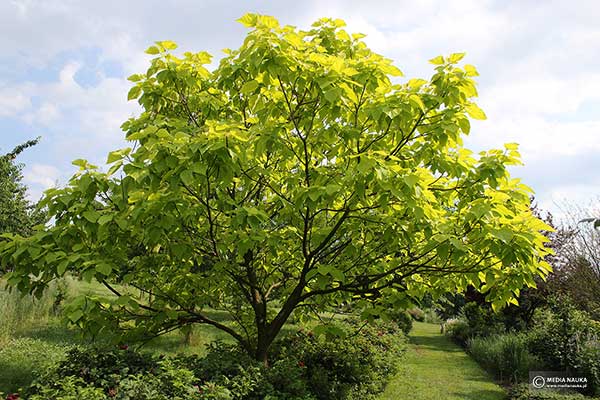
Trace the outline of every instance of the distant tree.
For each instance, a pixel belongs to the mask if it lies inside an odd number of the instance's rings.
[[[26,149],[35,145],[39,142],[40,138],[28,141],[14,148],[11,152],[0,156],[0,233],[12,233],[24,236],[31,234],[33,227],[43,221],[44,217],[43,212],[37,209],[35,205],[28,200],[26,194],[27,188],[22,182],[22,174],[23,164],[17,163],[16,157]]]
[[[566,218],[562,231],[569,233],[559,249],[555,250],[556,254],[551,261],[554,271],[548,278],[548,285],[551,292],[568,296],[576,307],[587,312],[600,321],[600,235],[598,219],[594,218],[582,218],[590,213],[586,210],[571,203],[564,206]]]
[[[146,111],[123,124],[127,139],[136,145],[109,153],[110,170],[105,174],[82,159],[75,162],[81,169],[64,188],[49,190],[44,200],[56,224],[25,239],[16,238],[0,244],[0,259],[17,266],[7,282],[24,291],[39,291],[49,281],[68,272],[101,282],[114,294],[108,297],[87,297],[74,304],[68,318],[93,334],[118,331],[133,335],[158,335],[190,324],[207,324],[230,334],[255,358],[267,363],[270,346],[292,314],[301,318],[349,304],[366,319],[384,312],[387,305],[405,307],[409,299],[475,287],[485,293],[495,309],[513,301],[520,288],[549,272],[542,231],[549,228],[530,212],[530,188],[510,176],[507,167],[521,163],[515,143],[475,155],[463,146],[463,136],[470,132],[469,118],[484,119],[486,114],[474,103],[476,69],[471,65],[458,66],[464,53],[431,59],[435,72],[430,80],[412,79],[400,84],[390,78],[402,75],[390,60],[370,51],[359,35],[346,34],[341,20],[322,19],[307,31],[279,25],[275,18],[250,14],[240,20],[252,30],[238,50],[230,51],[213,73],[204,68],[212,58],[204,52],[173,55],[174,42],[159,42],[146,51],[157,56],[146,73],[132,76],[131,99],[137,99]],[[151,295],[151,301],[142,301],[125,290],[130,287]],[[229,314],[230,322],[211,318],[210,308]]]

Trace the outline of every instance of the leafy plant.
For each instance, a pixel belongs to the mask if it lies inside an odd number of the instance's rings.
[[[470,132],[470,118],[485,119],[485,113],[475,104],[477,71],[472,65],[460,65],[462,52],[432,59],[433,77],[394,83],[391,78],[403,75],[390,60],[371,51],[358,35],[345,32],[343,20],[320,19],[308,31],[281,25],[272,17],[247,13],[239,22],[252,29],[239,49],[230,51],[213,72],[206,69],[212,58],[205,52],[175,55],[176,44],[170,41],[157,42],[146,51],[155,57],[146,73],[133,75],[129,98],[138,100],[145,112],[122,125],[131,147],[110,152],[106,174],[84,160],[73,161],[80,169],[65,187],[47,190],[43,203],[54,223],[27,238],[8,236],[0,245],[1,264],[15,269],[6,277],[10,285],[24,292],[41,293],[46,283],[68,272],[104,283],[113,295],[81,297],[68,312],[69,321],[94,335],[117,331],[129,338],[148,338],[192,324],[209,324],[229,334],[253,357],[267,365],[269,349],[293,312],[303,318],[350,303],[366,319],[373,319],[389,307],[405,308],[428,292],[434,296],[472,286],[485,292],[495,310],[513,301],[515,291],[551,270],[543,258],[547,252],[541,230],[550,229],[529,211],[531,189],[509,175],[507,167],[521,163],[516,143],[475,155],[463,146],[463,136]],[[209,317],[208,307],[229,313],[233,323],[223,323]],[[133,294],[144,293],[144,301]]]

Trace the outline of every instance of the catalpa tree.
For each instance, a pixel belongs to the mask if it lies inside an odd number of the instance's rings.
[[[534,285],[534,277],[547,274],[550,268],[542,259],[547,253],[541,231],[551,229],[530,213],[530,189],[509,175],[506,167],[520,163],[516,144],[474,155],[462,145],[462,136],[470,132],[469,118],[484,119],[485,115],[472,100],[477,95],[474,66],[458,66],[464,54],[433,58],[434,72],[430,80],[395,78],[403,75],[391,61],[371,51],[357,34],[345,33],[342,20],[321,19],[307,31],[280,25],[273,17],[248,14],[239,21],[251,29],[239,50],[228,50],[215,71],[206,69],[212,58],[205,52],[176,55],[173,41],[158,42],[146,52],[156,56],[145,74],[133,75],[129,99],[136,99],[145,111],[122,125],[131,147],[110,152],[106,174],[82,159],[73,163],[81,168],[64,188],[49,189],[43,200],[55,222],[29,238],[9,237],[1,246],[2,263],[15,266],[7,281],[21,291],[39,292],[50,280],[68,273],[103,283],[112,295],[103,297],[87,296],[74,303],[69,314],[70,321],[95,334],[115,331],[137,336],[157,335],[190,324],[208,324],[229,334],[257,359],[267,362],[269,347],[292,314],[302,317],[350,304],[365,318],[384,313],[387,307],[402,307],[426,293],[438,294],[476,286],[497,308],[513,300],[523,285]],[[229,314],[227,321],[210,318],[212,309]],[[141,299],[133,292],[148,294]]]

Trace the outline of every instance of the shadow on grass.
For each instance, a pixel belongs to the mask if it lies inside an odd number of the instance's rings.
[[[422,349],[426,349],[431,350],[449,352],[463,352],[463,350],[457,345],[453,343],[448,340],[443,336],[439,336],[437,337],[433,336],[415,335],[409,335],[409,343],[417,346]]]

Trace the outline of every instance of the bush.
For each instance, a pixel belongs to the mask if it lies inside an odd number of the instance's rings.
[[[407,311],[411,317],[415,320],[420,322],[424,322],[425,318],[425,314],[420,308],[416,307],[408,310]]]
[[[399,311],[395,311],[390,313],[389,314],[391,321],[398,325],[399,328],[407,335],[411,330],[413,326],[413,320],[410,314],[404,310]]]
[[[512,387],[509,391],[509,400],[585,400],[586,397],[577,393],[560,393],[555,391],[547,390],[530,389],[529,384],[521,384]]]
[[[197,384],[198,380],[191,371],[175,363],[168,359],[123,349],[118,350],[97,348],[81,349],[75,348],[66,353],[66,358],[47,374],[41,377],[27,389],[28,398],[47,399],[75,399],[84,398],[89,392],[90,400],[96,393],[102,393],[104,397],[95,398],[135,399],[144,400],[188,399],[201,398]]]
[[[540,363],[538,359],[529,353],[527,346],[527,337],[523,334],[508,333],[486,337],[474,337],[468,341],[468,346],[469,352],[476,361],[500,380],[515,383],[527,381],[529,371],[537,369]]]
[[[468,339],[470,338],[470,333],[471,331],[467,322],[458,318],[453,320],[448,320],[445,324],[445,334],[458,344],[464,347],[466,347]]]
[[[81,378],[77,378],[72,376],[68,376],[51,385],[41,387],[37,393],[31,395],[26,399],[33,400],[46,400],[50,399],[57,400],[108,400],[109,398],[105,392],[101,388],[97,388],[87,385]]]
[[[31,386],[25,393],[34,399],[50,398],[62,400],[96,398],[151,400],[181,399],[244,400],[324,400],[369,399],[382,391],[390,376],[396,372],[399,357],[405,349],[405,336],[397,324],[378,321],[371,325],[350,321],[337,324],[326,331],[337,333],[318,337],[311,332],[301,331],[278,340],[274,345],[269,368],[250,357],[238,347],[221,343],[212,343],[205,357],[185,356],[170,358],[138,353],[125,349],[73,349],[66,354],[66,359]]]
[[[397,325],[379,321],[369,325],[355,321],[350,321],[340,325],[342,336],[317,337],[308,332],[301,331],[278,342],[275,349],[276,358],[294,360],[305,369],[307,384],[314,396],[319,400],[354,399],[369,399],[383,390],[388,380],[397,370],[399,357],[406,349],[405,337]]]
[[[493,334],[501,333],[505,331],[504,323],[503,323],[501,315],[495,313],[488,307],[484,305],[481,305],[475,302],[471,302],[464,305],[462,312],[470,329],[469,335],[473,337],[478,336],[489,336]]]
[[[530,351],[541,359],[549,369],[571,371],[583,374],[587,377],[590,384],[590,393],[600,393],[600,330],[596,322],[590,319],[588,314],[578,310],[568,301],[562,300],[552,302],[550,309],[538,314],[535,319],[535,324],[530,336]]]

